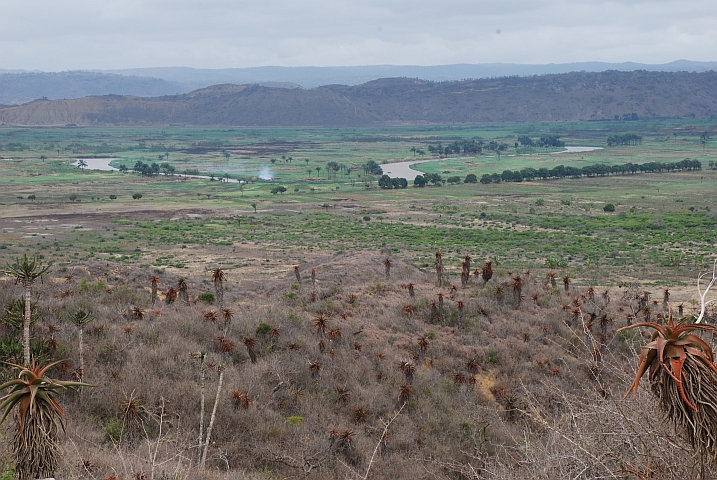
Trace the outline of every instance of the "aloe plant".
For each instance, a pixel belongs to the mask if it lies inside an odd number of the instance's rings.
[[[8,364],[19,369],[18,377],[0,385],[0,390],[10,389],[8,393],[0,399],[0,412],[2,416],[0,424],[18,407],[15,416],[15,427],[12,442],[12,451],[15,458],[15,468],[20,479],[52,477],[60,457],[60,449],[58,441],[59,427],[65,428],[65,413],[54,397],[58,392],[67,388],[76,388],[80,386],[92,386],[81,382],[53,380],[45,376],[48,370],[63,361],[58,361],[42,366],[38,365],[24,366]]]
[[[188,290],[187,279],[184,277],[180,277],[177,282],[177,289],[179,293],[180,298],[183,300],[186,305],[189,305],[189,301]]]
[[[52,264],[43,265],[39,256],[37,254],[30,260],[26,253],[22,259],[17,258],[15,264],[11,265],[8,263],[3,273],[15,278],[16,283],[21,283],[25,291],[25,312],[23,324],[23,345],[24,365],[30,366],[30,332],[32,287],[38,278],[41,282],[44,274],[48,271]]]
[[[156,305],[155,304],[158,298],[157,292],[159,279],[155,276],[154,275],[150,277],[151,287],[151,297],[152,305]]]
[[[675,323],[671,314],[665,326],[654,322],[643,322],[621,328],[617,332],[633,328],[646,327],[654,329],[651,341],[642,348],[637,373],[625,397],[632,393],[636,396],[641,377],[649,370],[649,379],[652,392],[667,415],[701,453],[717,462],[717,437],[713,427],[717,422],[717,368],[713,362],[713,352],[709,345],[694,333],[700,331],[717,331],[717,327],[693,322],[691,317],[687,317]]]
[[[216,294],[217,304],[221,309],[223,306],[223,299],[224,289],[223,284],[227,277],[225,272],[220,268],[215,268],[212,273],[212,280],[214,284]]]

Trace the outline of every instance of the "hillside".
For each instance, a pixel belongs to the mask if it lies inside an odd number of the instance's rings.
[[[668,423],[650,424],[648,436],[643,412],[656,407],[643,388],[638,401],[619,402],[632,368],[624,358],[643,343],[639,334],[614,335],[635,300],[617,289],[592,296],[592,289],[552,287],[545,271],[511,278],[500,268],[486,286],[478,274],[461,290],[450,286],[458,279],[452,264],[443,289],[436,286],[433,278],[393,256],[390,279],[383,276],[383,257],[377,252],[362,252],[301,266],[299,282],[289,265],[278,281],[248,282],[232,271],[223,286],[225,305],[205,304],[197,295],[208,288],[207,275],[186,277],[189,302],[166,299],[181,279],[170,272],[123,267],[109,269],[103,262],[80,264],[51,273],[48,281],[36,287],[42,320],[33,327],[35,356],[64,359],[52,376],[73,379],[80,367],[78,328],[63,319],[79,310],[93,312],[93,322],[85,327],[83,378],[99,387],[62,395],[70,426],[57,478],[117,478],[190,478],[218,480],[240,478],[289,478],[293,475],[318,479],[369,477],[467,479],[486,478],[597,478],[628,465],[672,473],[659,478],[689,478],[690,450],[664,446],[675,441]],[[4,345],[3,360],[18,362],[18,336],[8,313],[0,329]],[[206,471],[198,467],[197,436],[216,407]],[[10,306],[23,292],[8,278],[0,280],[0,303]],[[157,279],[159,299],[151,301],[150,279]],[[641,440],[628,449],[624,443],[639,435]],[[413,282],[415,298],[402,284]],[[601,462],[588,460],[599,450]],[[218,387],[221,368],[224,388]]]
[[[448,123],[578,121],[631,117],[688,117],[707,118],[717,115],[717,100],[712,93],[717,91],[717,73],[616,72],[576,73],[527,77],[512,77],[439,83],[403,78],[382,79],[355,86],[331,85],[310,90],[263,87],[256,85],[219,85],[181,95],[147,98],[128,96],[87,97],[74,100],[40,100],[21,106],[0,108],[0,123],[6,125],[48,126],[53,125],[173,125],[224,126],[352,126],[411,123]]]

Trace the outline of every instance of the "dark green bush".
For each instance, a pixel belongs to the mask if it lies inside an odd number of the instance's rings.
[[[215,295],[213,293],[209,292],[203,292],[199,294],[197,298],[201,301],[207,304],[211,304],[214,303],[215,299]]]

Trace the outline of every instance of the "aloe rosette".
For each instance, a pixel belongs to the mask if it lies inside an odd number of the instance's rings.
[[[701,331],[717,331],[715,326],[690,321],[695,317],[687,317],[675,323],[671,314],[665,326],[654,322],[643,322],[618,329],[622,331],[634,328],[646,327],[654,329],[651,341],[642,348],[637,373],[625,397],[632,393],[636,397],[640,380],[648,370],[651,389],[661,408],[698,451],[713,461],[717,461],[717,369],[711,347],[695,333]]]
[[[21,478],[43,478],[51,476],[59,459],[58,425],[64,429],[65,413],[55,398],[56,394],[63,389],[90,385],[82,382],[53,380],[45,376],[49,369],[62,361],[57,361],[43,366],[33,365],[26,367],[13,364],[7,364],[20,369],[19,376],[0,385],[0,392],[9,389],[7,394],[0,399],[0,424],[18,407],[15,417],[16,425],[13,442],[13,451],[17,472]]]

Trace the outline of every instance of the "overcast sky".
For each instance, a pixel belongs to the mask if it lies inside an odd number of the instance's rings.
[[[585,61],[664,63],[680,59],[717,61],[717,0],[274,0],[0,0],[0,68],[55,71],[81,69],[112,69],[163,66],[185,66],[201,68],[221,68],[263,66],[426,65],[462,63],[561,63]]]

